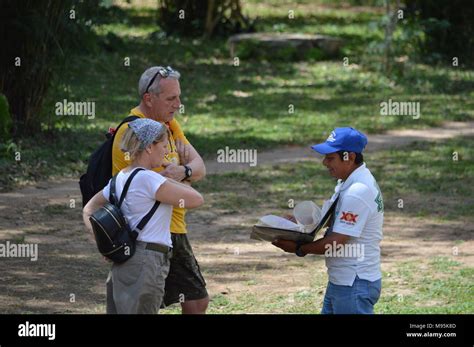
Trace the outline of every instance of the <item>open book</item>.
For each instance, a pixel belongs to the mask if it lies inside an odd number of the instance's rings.
[[[277,239],[292,240],[301,243],[308,243],[313,241],[317,232],[327,226],[334,212],[338,198],[332,202],[327,200],[324,204],[322,210],[315,204],[310,201],[304,201],[294,207],[294,216],[297,222],[297,224],[285,218],[272,215],[268,215],[261,218],[257,224],[253,226],[250,238],[256,240],[260,240],[272,242]]]

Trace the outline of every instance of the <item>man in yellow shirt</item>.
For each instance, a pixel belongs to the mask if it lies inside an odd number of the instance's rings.
[[[181,104],[180,95],[179,72],[169,67],[154,66],[146,70],[142,75],[139,81],[140,104],[130,111],[131,115],[149,118],[167,125],[169,137],[168,154],[162,167],[153,169],[164,176],[187,184],[202,179],[206,173],[204,162],[199,154],[186,138],[178,122],[174,117]],[[183,314],[194,313],[205,313],[209,302],[205,281],[202,275],[186,234],[185,212],[185,201],[183,201],[183,208],[173,208],[172,219],[170,228],[173,244],[173,255],[170,266],[170,271],[166,281],[163,307],[175,303],[181,303]],[[129,165],[130,161],[126,154],[120,150],[120,142],[127,127],[126,123],[118,129],[113,143],[112,158],[112,175]],[[114,288],[110,277],[107,281],[107,290]]]

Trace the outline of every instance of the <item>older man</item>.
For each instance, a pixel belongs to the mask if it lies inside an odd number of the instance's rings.
[[[287,252],[292,252],[301,257],[307,254],[325,254],[329,278],[321,314],[370,314],[379,298],[381,290],[380,245],[382,237],[383,213],[383,200],[378,184],[364,162],[362,152],[368,142],[366,136],[352,128],[336,128],[324,143],[315,145],[311,148],[325,156],[323,163],[327,168],[331,176],[339,180],[331,200],[336,206],[331,225],[328,229],[325,236],[311,243],[300,245],[292,241],[278,240],[273,244]]]
[[[181,93],[179,80],[180,76],[179,72],[169,67],[154,66],[146,70],[140,78],[138,88],[140,99],[139,105],[131,110],[130,114],[142,118],[146,117],[165,124],[168,128],[169,138],[167,161],[162,167],[153,170],[167,177],[189,184],[203,178],[206,172],[204,162],[199,154],[186,138],[178,122],[174,117],[181,104],[180,97]],[[180,302],[183,314],[205,313],[209,301],[206,285],[186,234],[185,211],[186,202],[183,200],[183,208],[173,208],[171,227],[173,247],[173,256],[171,260],[169,275],[166,280],[165,295],[163,302],[165,306]],[[120,149],[120,143],[127,126],[121,126],[117,132],[113,143],[112,162],[112,170],[114,175],[129,164],[129,158]],[[113,284],[109,275],[107,282],[107,290],[112,290]],[[107,310],[113,310],[113,302],[107,302]]]

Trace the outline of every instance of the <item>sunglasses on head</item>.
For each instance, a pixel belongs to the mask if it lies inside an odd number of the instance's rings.
[[[175,70],[169,66],[168,66],[165,68],[162,67],[158,69],[158,70],[150,81],[146,88],[145,93],[147,93],[149,89],[155,80],[158,75],[159,75],[163,78],[167,78],[171,73],[175,72]]]

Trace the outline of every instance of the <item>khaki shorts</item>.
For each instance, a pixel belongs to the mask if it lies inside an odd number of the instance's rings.
[[[164,294],[165,280],[169,272],[171,252],[167,254],[152,250],[145,249],[146,243],[138,241],[135,254],[123,264],[113,264],[107,280],[107,314],[154,314],[158,313]]]

